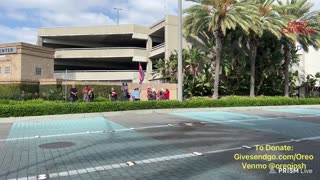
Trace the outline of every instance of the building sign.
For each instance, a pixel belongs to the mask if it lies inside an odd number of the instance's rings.
[[[0,48],[0,55],[7,54],[13,54],[17,53],[17,48],[15,47],[7,47],[3,48]]]

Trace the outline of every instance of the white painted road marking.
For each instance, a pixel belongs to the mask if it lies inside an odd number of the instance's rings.
[[[133,166],[136,164],[139,165],[153,163],[159,162],[168,161],[193,157],[197,157],[208,154],[214,154],[226,152],[231,151],[248,149],[242,146],[243,147],[238,147],[226,149],[217,150],[209,151],[203,153],[197,152],[182,154],[175,155],[171,156],[165,156],[156,158],[152,158],[143,160],[135,161],[129,161],[125,163],[107,165],[94,167],[90,167],[83,169],[66,171],[62,172],[54,173],[49,174],[49,178],[69,176],[81,174],[85,174],[89,172],[95,172],[113,169],[124,168],[128,167]],[[292,139],[284,141],[273,142],[262,144],[259,145],[271,145],[289,143],[300,141],[309,140],[319,140],[320,136],[314,136],[316,137],[312,137],[297,139]],[[29,177],[25,177],[14,179],[8,179],[11,180],[24,180],[28,178],[28,180],[31,179],[37,180],[37,176],[27,176]]]
[[[113,130],[109,130],[93,131],[88,131],[76,133],[69,133],[61,134],[45,135],[39,136],[39,135],[27,137],[10,138],[6,139],[0,139],[0,142],[9,141],[22,140],[26,140],[40,138],[49,138],[53,137],[70,136],[82,135],[93,134],[111,133],[127,131],[137,130],[150,129],[156,128],[169,127],[166,125],[158,125],[156,126],[141,127],[135,128],[117,129]]]
[[[10,138],[4,139],[0,139],[0,142],[10,141],[21,140],[27,140],[39,138],[49,138],[53,137],[70,136],[82,135],[91,134],[113,133],[118,132],[123,132],[135,130],[153,129],[156,128],[175,127],[179,127],[179,123],[175,124],[170,124],[153,126],[139,127],[133,128],[129,128],[110,130],[90,131],[75,133],[58,134],[50,135],[43,135],[41,136],[39,135],[27,137]],[[298,117],[283,117],[267,118],[263,118],[262,116],[260,120],[260,118],[256,118],[243,120],[236,120],[216,121],[211,121],[206,123],[206,124],[210,123],[211,124],[217,123],[218,124],[222,124],[232,122],[244,122],[261,121],[279,119],[283,119],[281,118],[288,119],[293,119]],[[305,118],[312,117],[319,117],[320,115],[309,115],[305,116],[300,116],[303,117],[307,117]]]

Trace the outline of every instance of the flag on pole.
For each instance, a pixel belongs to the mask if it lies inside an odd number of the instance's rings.
[[[144,80],[144,75],[145,77],[144,72],[140,63],[139,61],[139,75],[140,83],[141,85]]]

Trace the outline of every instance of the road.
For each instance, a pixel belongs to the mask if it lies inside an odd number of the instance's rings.
[[[0,179],[16,179],[20,180],[41,179],[84,179],[149,179],[155,180],[159,179],[250,180],[285,179],[292,180],[305,179],[316,180],[320,178],[320,106],[280,106],[276,107],[218,108],[133,111],[68,115],[10,118],[0,118]]]

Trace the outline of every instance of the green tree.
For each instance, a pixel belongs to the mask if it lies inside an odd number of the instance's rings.
[[[277,10],[281,16],[289,20],[290,23],[295,22],[308,22],[308,28],[313,30],[313,33],[307,33],[307,32],[300,34],[283,34],[282,40],[284,52],[285,65],[284,66],[285,71],[284,74],[285,78],[284,85],[284,96],[289,96],[289,68],[292,57],[290,52],[292,52],[292,48],[295,47],[296,43],[300,43],[305,52],[308,52],[310,46],[314,47],[314,48],[318,49],[320,45],[319,43],[320,35],[320,28],[319,24],[320,20],[320,11],[311,11],[313,4],[305,0],[287,0],[283,2],[278,0],[279,5]]]
[[[223,40],[225,36],[228,29],[234,30],[238,27],[242,29],[245,33],[249,34],[250,27],[254,27],[253,26],[258,19],[257,8],[254,4],[245,1],[227,0],[188,0],[197,3],[184,11],[187,15],[184,20],[184,29],[187,34],[193,34],[197,35],[203,31],[207,31],[213,33],[215,40],[215,72],[214,81],[213,98],[218,98],[220,67],[221,58],[222,56]]]
[[[251,70],[250,77],[250,97],[254,97],[255,95],[255,79],[256,65],[257,49],[261,40],[261,38],[265,32],[269,32],[278,38],[282,37],[281,36],[281,30],[285,25],[285,23],[275,10],[273,5],[275,0],[251,0],[251,2],[255,4],[257,8],[259,15],[259,23],[255,23],[253,27],[250,31],[249,40],[250,53],[249,57]]]
[[[211,78],[209,74],[209,64],[206,57],[204,52],[198,48],[192,46],[187,49],[183,49],[183,58],[185,61],[183,68],[184,86],[184,97],[191,97],[194,95],[208,95],[210,84],[208,83]],[[156,62],[154,76],[162,78],[169,82],[173,83],[177,83],[177,63],[178,55],[177,51],[174,51],[167,60],[160,59]]]

